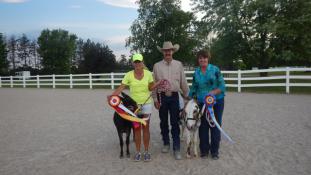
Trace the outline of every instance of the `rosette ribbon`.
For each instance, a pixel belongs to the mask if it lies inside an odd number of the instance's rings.
[[[171,85],[169,81],[170,80],[165,79],[161,79],[163,80],[160,80],[160,83],[158,87],[157,88],[158,91],[161,92],[166,92],[171,90]]]
[[[137,117],[138,116],[124,106],[121,102],[121,100],[119,96],[111,96],[109,99],[108,104],[124,119],[129,121],[136,122],[143,124],[145,127],[146,125],[146,121]]]
[[[216,99],[214,95],[210,94],[206,95],[204,99],[205,99],[205,103],[202,109],[203,113],[207,105],[207,109],[206,118],[208,122],[211,127],[215,127],[216,126],[225,137],[230,143],[234,143],[233,141],[227,133],[221,128],[216,119],[215,116],[213,108],[214,104],[216,104]]]

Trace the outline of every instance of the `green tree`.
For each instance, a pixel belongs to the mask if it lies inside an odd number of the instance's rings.
[[[82,40],[81,38],[77,40],[76,46],[77,46],[75,51],[75,55],[71,62],[71,65],[72,69],[78,69],[79,67],[79,66],[84,58],[83,57],[83,47],[84,43],[83,38]]]
[[[293,1],[275,0],[201,0],[193,1],[196,5],[196,10],[201,12],[205,15],[202,19],[198,31],[203,31],[208,29],[209,33],[200,33],[202,39],[207,36],[212,32],[216,35],[216,39],[211,43],[212,53],[222,61],[226,67],[233,67],[228,63],[230,62],[242,59],[248,69],[254,66],[261,68],[266,68],[277,65],[310,65],[310,51],[311,41],[310,32],[305,32],[311,30],[311,4],[306,0]]]
[[[171,41],[180,45],[180,50],[173,57],[189,64],[193,64],[194,60],[194,56],[192,51],[197,44],[195,39],[193,35],[194,30],[193,25],[195,18],[193,13],[187,12],[182,11],[180,7],[180,0],[163,0],[159,1],[155,0],[139,0],[138,18],[132,23],[131,30],[132,35],[127,40],[126,46],[131,47],[131,50],[142,53],[144,56],[144,61],[147,67],[152,68],[153,64],[158,61],[162,59],[162,54],[158,51],[156,46],[162,46],[164,41]]]
[[[38,49],[38,47],[37,40],[34,40],[30,42],[29,47],[29,53],[31,57],[32,66],[35,70],[39,70],[41,66],[40,59],[40,58],[37,51]]]
[[[54,30],[50,31],[49,29],[46,29],[41,32],[41,34],[38,39],[38,43],[39,47],[38,51],[42,58],[42,62],[43,68],[45,73],[52,74],[66,74],[70,73],[70,62],[74,54],[76,46],[76,41],[77,37],[73,34],[69,34],[68,31],[62,30],[63,29]]]
[[[121,57],[121,59],[117,62],[118,66],[118,70],[122,72],[124,72],[128,71],[132,69],[132,65],[130,59],[127,59],[125,55],[122,54]]]
[[[307,31],[311,31],[311,4],[309,0],[285,1],[279,0],[277,4],[277,12],[275,28],[275,39],[273,43],[276,53],[275,60],[275,64],[280,65],[310,66],[311,68],[311,33]]]
[[[0,33],[0,75],[3,75],[7,73],[8,69],[7,55],[7,51],[6,44],[4,37],[2,33]]]
[[[92,42],[92,41],[88,39],[83,45],[83,59],[79,67],[82,73],[95,73],[112,72],[115,70],[116,66],[116,61],[115,56],[108,46],[103,44]]]
[[[9,40],[8,42],[8,46],[9,52],[8,51],[9,56],[9,60],[12,65],[12,71],[15,72],[16,68],[16,58],[17,52],[16,54],[17,46],[17,41],[14,35],[12,35]]]
[[[18,48],[18,56],[20,59],[20,60],[24,62],[23,67],[30,67],[30,64],[29,66],[27,60],[29,59],[30,55],[30,41],[25,34],[23,34],[21,35],[23,36],[18,39],[19,43],[17,50]]]

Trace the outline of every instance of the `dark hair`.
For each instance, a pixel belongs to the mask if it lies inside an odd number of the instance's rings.
[[[211,59],[211,55],[209,51],[210,50],[201,50],[197,53],[196,57],[197,55],[197,59],[202,56],[203,57],[205,57],[206,59],[206,57],[210,60]]]

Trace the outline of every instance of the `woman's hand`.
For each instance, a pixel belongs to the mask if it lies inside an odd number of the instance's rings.
[[[111,99],[112,95],[107,95],[107,100],[109,101]]]
[[[159,86],[162,82],[162,80],[159,80],[159,81],[151,83],[150,85],[149,83],[149,87],[148,87],[150,91],[152,91]]]
[[[210,94],[215,95],[222,93],[221,92],[221,90],[217,88],[218,89],[215,89],[209,92]]]
[[[154,85],[155,88],[159,86],[160,85],[162,80],[158,80],[160,81],[157,81]]]

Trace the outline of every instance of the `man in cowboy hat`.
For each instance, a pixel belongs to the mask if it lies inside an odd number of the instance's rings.
[[[160,80],[166,80],[170,86],[165,89],[161,88],[161,90],[157,92],[153,91],[154,106],[155,104],[156,109],[159,109],[160,125],[161,132],[163,143],[162,153],[168,153],[170,149],[169,129],[168,120],[168,111],[170,114],[170,118],[171,132],[173,140],[173,146],[174,156],[176,160],[181,160],[180,145],[180,136],[179,138],[180,131],[178,123],[179,121],[179,94],[180,90],[186,97],[190,89],[189,88],[185,76],[183,66],[181,62],[173,59],[173,53],[177,52],[179,48],[178,44],[173,45],[171,41],[167,41],[163,43],[163,48],[157,46],[158,50],[163,53],[163,59],[155,64],[153,68],[153,72],[154,78],[156,82]]]

